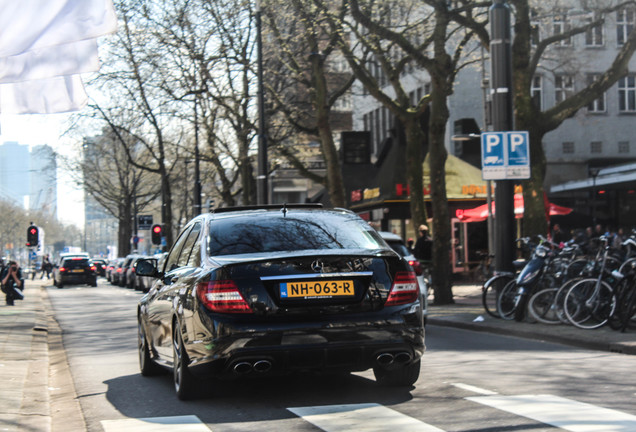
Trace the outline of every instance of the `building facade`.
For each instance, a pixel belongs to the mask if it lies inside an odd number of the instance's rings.
[[[17,142],[5,142],[0,148],[0,198],[11,201],[27,209],[41,212],[55,219],[57,212],[57,166],[53,149],[47,145],[34,146],[30,149],[28,145],[22,145]]]

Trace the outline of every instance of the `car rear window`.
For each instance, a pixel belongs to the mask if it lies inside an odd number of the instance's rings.
[[[79,268],[88,267],[90,266],[89,261],[88,259],[75,258],[71,258],[69,259],[65,259],[62,266],[64,267],[71,268]]]
[[[286,215],[269,212],[211,220],[209,228],[208,250],[210,256],[229,255],[270,252],[331,249],[373,249],[386,248],[385,244],[374,229],[357,216],[352,214],[317,211],[307,212],[297,212],[289,211]]]
[[[389,246],[399,254],[402,256],[406,256],[411,254],[411,253],[408,249],[405,244],[400,241],[390,240],[385,240]]]

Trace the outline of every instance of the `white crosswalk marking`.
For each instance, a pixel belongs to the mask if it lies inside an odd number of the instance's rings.
[[[307,421],[327,432],[349,432],[354,430],[358,432],[392,432],[396,431],[423,432],[445,432],[440,429],[378,404],[370,403],[365,404],[338,405],[286,408],[290,411]]]
[[[105,432],[199,432],[212,432],[196,415],[189,415],[187,416],[161,417],[134,419],[108,420],[100,421]]]
[[[495,395],[498,393],[489,390],[466,384],[460,383],[451,383],[451,385],[455,386],[455,387],[481,394],[486,395]]]
[[[492,396],[483,396],[469,397],[465,399],[554,426],[573,432],[631,432],[636,431],[636,416],[613,410],[599,407],[552,395],[527,395],[507,396],[496,395]]]

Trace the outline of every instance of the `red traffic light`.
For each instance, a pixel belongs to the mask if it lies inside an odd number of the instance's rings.
[[[28,227],[27,232],[27,246],[33,247],[38,246],[39,240],[39,231],[37,226],[33,225],[32,225]]]
[[[162,225],[158,224],[156,224],[152,226],[151,231],[151,238],[152,244],[156,245],[160,245],[161,243],[162,233],[163,229]]]

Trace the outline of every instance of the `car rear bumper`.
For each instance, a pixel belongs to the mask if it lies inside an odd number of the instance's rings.
[[[96,280],[96,276],[92,275],[65,275],[61,276],[61,280],[62,284],[91,284]]]
[[[376,366],[390,367],[417,361],[425,351],[423,327],[409,326],[403,322],[388,323],[384,320],[372,322],[365,320],[344,322],[312,323],[306,326],[285,324],[234,329],[230,336],[195,340],[186,343],[191,362],[191,369],[196,375],[233,376],[272,374],[282,374],[296,371],[313,370],[363,371]]]

